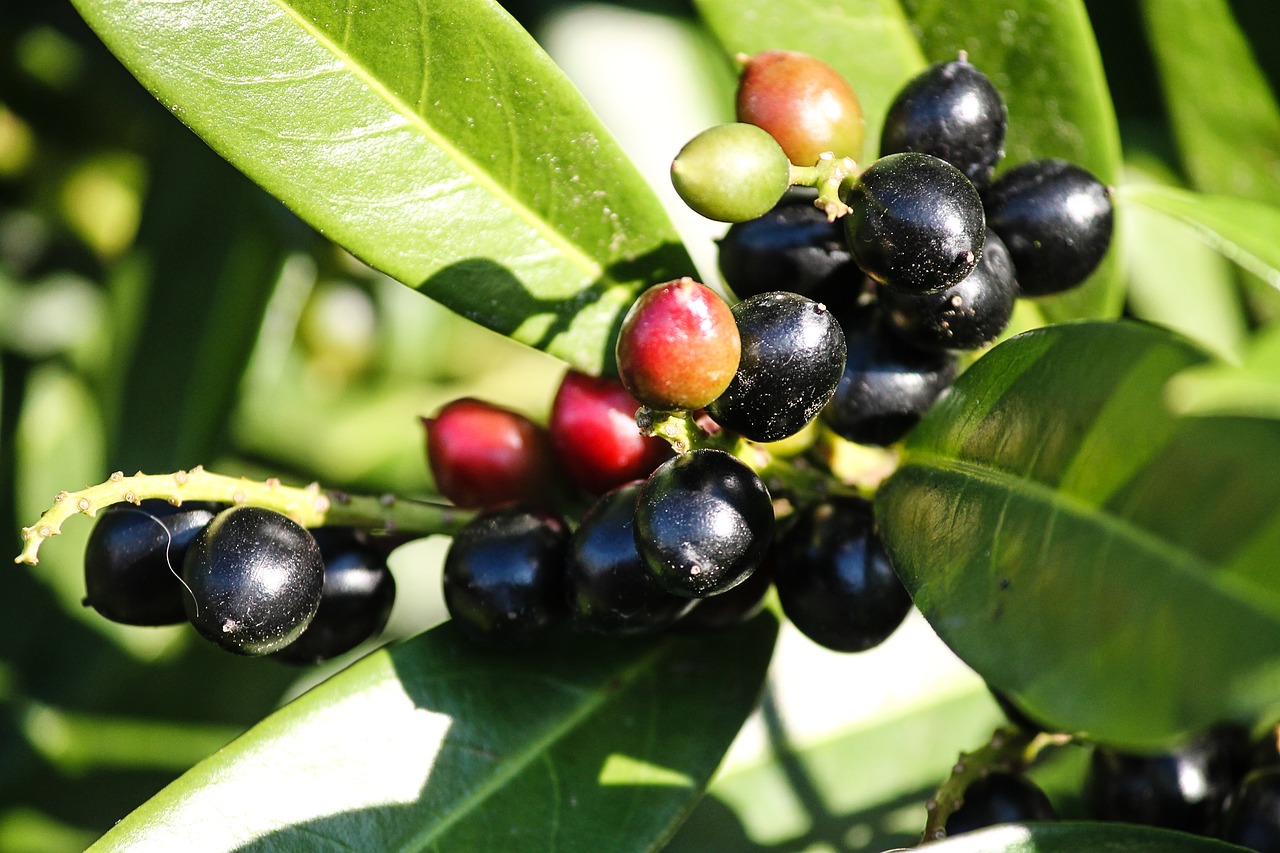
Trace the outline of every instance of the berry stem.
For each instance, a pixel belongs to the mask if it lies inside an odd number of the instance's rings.
[[[164,499],[177,506],[188,500],[259,506],[285,514],[306,528],[330,524],[388,531],[417,531],[423,534],[455,532],[475,513],[447,505],[408,500],[390,494],[379,497],[347,494],[336,490],[322,490],[316,482],[304,487],[287,486],[274,478],[261,481],[215,474],[198,466],[189,471],[150,475],[139,473],[127,477],[115,471],[106,482],[74,492],[60,491],[53,504],[35,524],[20,531],[25,546],[14,562],[37,565],[39,548],[45,540],[60,533],[63,522],[77,513],[93,518],[104,507],[123,502],[138,504],[145,499]]]
[[[970,753],[962,753],[953,767],[950,776],[941,784],[932,798],[926,802],[927,817],[921,843],[946,838],[946,820],[963,804],[964,791],[975,781],[993,772],[1021,773],[1047,747],[1066,744],[1071,741],[1071,735],[1051,733],[1029,733],[1015,726],[1003,726],[996,729],[987,744]]]
[[[815,166],[805,167],[792,165],[790,172],[790,184],[816,188],[819,192],[815,205],[825,211],[830,221],[852,212],[843,200],[847,191],[858,176],[858,170],[855,161],[851,157],[836,158],[831,152],[821,154]]]

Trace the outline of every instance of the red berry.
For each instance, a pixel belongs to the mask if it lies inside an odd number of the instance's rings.
[[[816,57],[793,51],[771,50],[756,54],[748,59],[741,75],[736,102],[737,120],[758,126],[769,132],[781,146],[793,164],[812,167],[823,152],[831,152],[837,157],[860,157],[864,133],[863,113],[857,95],[841,75]]]
[[[555,474],[551,447],[545,430],[522,414],[472,398],[462,398],[449,403],[432,419],[422,419],[426,429],[428,461],[439,493],[458,506],[472,508],[493,507],[517,501],[539,501],[551,493]]]
[[[603,377],[593,377],[571,370],[564,377],[553,403],[548,430],[553,449],[562,468],[576,486],[598,496],[631,480],[644,479],[660,464],[672,455],[670,447],[663,439],[643,436],[637,428],[634,415],[640,404],[617,379]]]
[[[741,351],[741,343],[735,320],[729,307],[713,290],[687,277],[652,287],[641,294],[624,319],[619,335],[616,352],[619,375],[624,386],[642,404],[657,410],[692,410],[704,407],[723,393],[736,373]]]

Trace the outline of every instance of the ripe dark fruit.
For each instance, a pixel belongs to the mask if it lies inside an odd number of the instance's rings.
[[[1262,853],[1280,853],[1280,767],[1269,767],[1255,771],[1246,777],[1233,797],[1225,822],[1222,834],[1223,840]]]
[[[790,181],[790,164],[784,151],[767,132],[750,124],[733,123],[714,127],[704,131],[686,144],[673,161],[671,168],[671,178],[676,191],[691,209],[705,217],[722,222],[742,222],[761,216],[776,204],[788,188]]]
[[[725,592],[744,580],[760,565],[773,534],[774,517],[771,498],[759,476],[737,458],[721,450],[697,449],[678,456],[662,464],[643,485],[638,499],[634,522],[635,542],[644,562],[663,587],[676,595],[699,598]]]
[[[793,293],[778,292],[755,295],[736,304],[732,309],[741,339],[741,358],[736,372],[726,391],[706,408],[719,425],[758,442],[778,441],[798,432],[815,418],[833,394],[845,365],[845,338],[838,322],[825,306]]]
[[[481,508],[521,501],[538,502],[548,497],[555,479],[555,467],[550,443],[542,427],[517,412],[476,399],[464,398],[447,403],[433,419],[422,419],[426,431],[428,460],[438,492],[460,507]]]
[[[737,370],[741,351],[740,335],[730,307],[710,288],[687,277],[650,288],[641,294],[624,319],[617,342],[616,352],[619,375],[624,386],[641,404],[657,410],[690,410],[703,408],[725,391]]]
[[[690,609],[695,602],[666,591],[646,568],[636,547],[633,524],[637,498],[643,483],[635,482],[621,487],[601,497],[588,511],[571,539],[566,563],[568,592],[573,626],[579,630],[608,634],[630,634],[655,630],[669,625]]]
[[[907,83],[890,106],[881,135],[881,155],[903,152],[919,152],[943,159],[957,168],[977,186],[985,186],[1002,154],[1007,122],[1007,110],[999,93],[987,77],[963,58],[932,65]]]
[[[719,268],[728,286],[741,298],[778,290],[784,290],[815,298],[815,291],[830,283],[824,293],[845,290],[851,299],[861,294],[864,276],[848,251],[842,223],[829,221],[825,212],[815,206],[816,192],[793,189],[770,211],[760,218],[732,225],[718,245]]]
[[[993,342],[1007,326],[1012,316],[1018,292],[1012,261],[1003,243],[992,231],[988,230],[982,256],[976,268],[963,280],[941,291],[917,294],[884,288],[877,294],[888,324],[906,341],[918,347],[939,350],[972,350]]]
[[[319,607],[313,619],[299,638],[273,655],[276,659],[295,664],[315,664],[343,654],[379,634],[385,626],[395,600],[395,581],[384,560],[351,528],[315,528],[311,533],[319,545],[324,565],[323,588]]]
[[[911,608],[911,599],[889,560],[875,531],[871,503],[860,498],[847,497],[820,502],[802,509],[777,544],[777,569],[774,582],[784,612],[801,632],[818,644],[837,651],[850,652],[863,651],[882,643],[902,622]]]
[[[961,807],[950,815],[945,825],[948,835],[955,835],[999,824],[1051,820],[1056,817],[1052,805],[1042,790],[1024,776],[1001,772],[994,772],[971,783],[965,790]]]
[[[640,404],[616,378],[593,377],[571,370],[563,378],[553,403],[548,426],[548,432],[557,460],[572,482],[585,491],[599,495],[630,481],[645,478],[661,463],[672,455],[670,445],[660,438],[642,436],[634,420]]]
[[[483,512],[457,532],[446,556],[443,571],[444,601],[455,625],[474,640],[499,645],[526,643],[550,632],[567,614],[563,563],[568,539],[568,529],[560,518],[546,511],[514,506]]]
[[[989,225],[1008,247],[1023,295],[1038,296],[1061,292],[1082,283],[1098,266],[1110,245],[1113,229],[1113,209],[1109,189],[1088,171],[1066,161],[1050,159],[1025,163],[1003,174],[986,192],[985,201]]]
[[[864,120],[860,103],[854,91],[840,74],[816,57],[793,51],[769,50],[751,56],[743,67],[736,98],[737,120],[761,127],[777,140],[791,162],[800,166],[813,166],[823,153],[830,152],[836,157],[860,158],[864,135]]]
[[[162,500],[147,500],[138,505],[114,504],[101,513],[89,536],[84,559],[86,596],[84,603],[109,620],[124,624],[150,626],[177,624],[187,620],[184,599],[186,592],[180,580],[184,556],[189,545],[222,507],[212,503],[187,502],[178,507]]]
[[[318,545],[309,532],[284,515],[261,507],[237,506],[221,511],[192,542],[183,561],[183,579],[191,594],[184,598],[188,617],[199,633],[226,650],[245,655],[261,655],[276,651],[297,640],[317,612],[323,588],[324,567]]]
[[[1093,816],[1099,819],[1129,822],[1203,834],[1213,829],[1222,813],[1225,801],[1236,784],[1240,767],[1235,752],[1234,739],[1224,741],[1211,732],[1198,737],[1174,752],[1154,755],[1132,755],[1098,747],[1094,750],[1085,783],[1085,797]]]
[[[957,367],[954,357],[944,353],[919,349],[899,340],[880,323],[877,312],[867,311],[844,321],[847,350],[846,364],[834,396],[823,412],[824,422],[845,439],[864,444],[887,446],[903,437],[955,378]]]
[[[688,632],[711,631],[726,629],[746,622],[762,610],[776,570],[775,548],[771,545],[761,563],[744,581],[727,591],[707,598],[697,599],[694,607],[680,619],[676,626],[678,630]]]
[[[930,155],[909,152],[888,155],[867,167],[846,198],[852,212],[845,217],[848,242],[858,265],[876,281],[909,292],[918,293],[943,289],[965,278],[975,267],[982,250],[986,226],[981,198],[971,182],[953,166]]]

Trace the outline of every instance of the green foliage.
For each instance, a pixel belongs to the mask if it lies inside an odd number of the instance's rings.
[[[1075,160],[1114,187],[1120,230],[1109,258],[1082,290],[1021,305],[1021,328],[1043,327],[982,354],[903,446],[901,466],[879,490],[877,508],[890,550],[929,625],[969,668],[963,690],[916,660],[912,644],[867,653],[900,657],[833,687],[828,656],[783,654],[766,676],[777,627],[769,615],[727,634],[562,644],[503,656],[468,647],[440,622],[439,541],[416,542],[396,553],[401,599],[390,634],[406,641],[307,675],[218,653],[179,630],[110,626],[81,607],[83,519],[46,547],[39,568],[9,571],[0,584],[0,850],[101,849],[298,849],[881,850],[917,839],[931,790],[998,719],[983,678],[1050,725],[1119,746],[1156,747],[1218,719],[1273,724],[1280,648],[1280,478],[1272,462],[1280,452],[1280,114],[1255,4],[1217,0],[1144,0],[1116,50],[1079,0],[695,0],[719,52],[688,62],[717,98],[726,95],[704,65],[778,47],[815,53],[852,81],[868,119],[862,166],[876,158],[880,123],[897,89],[923,66],[966,51],[1009,103],[1008,166],[1043,156]],[[525,27],[558,21],[560,3],[492,3],[75,0],[6,5],[0,13],[0,521],[10,541],[53,497],[122,469],[172,470],[197,464],[360,491],[432,496],[417,418],[464,394],[544,415],[563,365],[609,372],[620,319],[642,287],[694,271],[658,196],[669,175],[641,173]],[[1131,827],[1071,822],[990,830],[934,845],[941,851],[1232,850],[1214,841]],[[1066,818],[1079,818],[1083,749],[1071,746],[1031,768]],[[835,707],[810,731],[790,717],[783,684],[812,683],[811,705],[839,705],[851,694],[892,696],[873,712]],[[757,753],[712,775],[765,687]],[[633,70],[657,91],[677,80],[658,64]],[[1116,113],[1110,91],[1144,91],[1148,103]],[[653,114],[642,125],[656,137],[670,116]],[[1133,37],[1146,39],[1154,64],[1144,67]]]

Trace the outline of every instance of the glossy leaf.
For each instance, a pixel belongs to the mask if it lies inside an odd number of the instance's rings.
[[[1280,207],[1227,196],[1207,195],[1174,188],[1149,185],[1125,186],[1118,195],[1121,203],[1138,205],[1190,225],[1199,239],[1255,276],[1280,290],[1280,245],[1274,238],[1280,231]]]
[[[1183,165],[1194,186],[1205,192],[1249,198],[1273,204],[1280,203],[1280,108],[1262,70],[1258,67],[1246,38],[1237,25],[1228,0],[1143,0],[1141,6]]]
[[[1032,158],[1061,157],[1084,166],[1109,185],[1117,182],[1121,163],[1118,131],[1097,48],[1083,5],[1075,0],[1013,0],[998,4],[969,0],[848,0],[838,3],[818,3],[813,0],[697,0],[696,5],[729,54],[776,48],[799,50],[818,56],[841,72],[859,94],[867,121],[867,160],[875,158],[884,114],[900,87],[928,63],[954,59],[959,50],[967,51],[971,62],[991,78],[1009,107],[1006,167]],[[1036,302],[1048,320],[1119,315],[1123,296],[1113,251],[1100,269],[1081,289]]]
[[[1265,461],[1280,456],[1280,423],[1264,420],[1174,417],[1162,400],[1168,378],[1205,359],[1201,353],[1163,330],[1126,323],[1053,326],[1020,336],[993,349],[966,372],[910,436],[901,467],[880,489],[876,507],[888,550],[917,604],[943,640],[988,681],[1014,696],[1034,719],[1118,746],[1137,749],[1166,745],[1181,735],[1225,718],[1254,722],[1275,707],[1274,681],[1280,669],[1280,568],[1273,557],[1280,544],[1280,473]]]
[[[689,263],[656,199],[563,75],[506,12],[490,0],[455,0],[427,5],[399,0],[357,7],[318,0],[207,0],[139,5],[128,0],[78,0],[75,5],[118,57],[163,103],[225,157],[323,233],[367,262],[476,321],[591,370],[600,371],[611,355],[612,332],[639,286],[690,271]]]
[[[758,697],[777,626],[772,616],[762,616],[734,632],[619,643],[583,639],[525,651],[480,651],[447,624],[400,646],[370,655],[268,718],[224,750],[197,766],[111,830],[93,850],[294,850],[298,849],[425,850],[571,849],[624,851],[657,849],[696,798]]]
[[[1203,836],[1133,825],[1083,822],[1058,822],[1052,823],[998,826],[965,834],[930,844],[928,849],[940,853],[1078,853],[1086,850],[1095,853],[1169,853],[1175,851],[1190,853],[1240,853],[1245,849]]]

